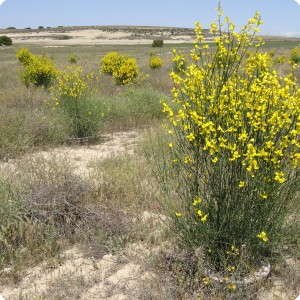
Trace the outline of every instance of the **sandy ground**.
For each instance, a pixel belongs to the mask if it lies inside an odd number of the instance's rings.
[[[126,32],[122,31],[110,32],[104,31],[100,29],[81,29],[79,30],[72,30],[64,32],[60,32],[48,30],[23,32],[11,32],[6,34],[13,40],[13,44],[37,44],[47,46],[56,46],[79,45],[90,45],[113,44],[151,44],[156,37],[154,37],[149,34],[137,35],[132,32]],[[191,43],[194,41],[194,37],[190,35],[172,35],[167,32],[160,38],[164,38],[164,43]],[[63,38],[64,35],[66,39]]]
[[[141,265],[131,260],[136,253],[148,255],[151,252],[145,250],[144,246],[138,245],[130,245],[122,259],[118,256],[106,255],[100,259],[96,259],[89,257],[75,246],[61,255],[61,264],[54,267],[50,267],[45,263],[33,268],[28,269],[20,283],[15,286],[5,286],[0,287],[0,300],[2,295],[5,300],[26,299],[74,299],[67,296],[71,294],[68,288],[76,289],[77,288],[82,290],[73,291],[73,295],[76,294],[76,299],[82,299],[88,300],[97,299],[109,299],[113,300],[134,299],[139,291],[139,287],[143,282],[148,280],[155,275],[149,272],[145,271]],[[84,177],[89,175],[89,163],[94,160],[102,159],[113,156],[123,154],[133,154],[133,150],[139,138],[139,132],[133,131],[103,135],[103,142],[97,145],[90,145],[63,147],[58,148],[47,151],[42,151],[29,155],[35,158],[41,156],[46,158],[52,155],[58,155],[64,157],[69,160],[74,167],[74,172],[78,175]],[[8,162],[0,164],[2,170],[11,170],[18,161],[16,160],[9,160]],[[149,224],[149,219],[156,217],[146,212],[144,214],[145,219]],[[54,289],[56,296],[52,297]],[[28,156],[23,157],[28,159]]]
[[[161,251],[171,251],[172,245],[164,244],[160,246],[153,246],[145,241],[139,243],[129,244],[121,256],[109,254],[99,258],[90,257],[79,248],[75,246],[61,254],[60,264],[52,265],[45,262],[33,268],[28,269],[19,284],[0,287],[0,298],[7,300],[34,299],[51,299],[114,300],[148,299],[141,296],[146,286],[153,282],[157,282],[157,275],[145,268],[145,260]],[[132,155],[140,137],[140,132],[131,131],[129,132],[119,132],[103,136],[103,142],[97,145],[88,145],[63,147],[34,153],[31,157],[58,155],[66,158],[73,164],[75,173],[81,177],[89,176],[89,165],[91,161],[124,154]],[[258,300],[272,300],[276,299],[295,300],[286,293],[287,292],[280,279],[274,281],[274,286],[269,290],[262,290],[257,297]],[[146,227],[151,223],[151,232],[156,237],[160,235],[167,218],[144,211],[142,219]],[[0,168],[6,170],[14,168],[18,160],[10,160],[0,164]],[[289,262],[292,268],[299,266],[299,262]],[[164,291],[156,291],[163,295]],[[298,267],[294,272],[299,272]],[[8,269],[1,272],[9,272]],[[28,159],[28,155],[23,158]]]

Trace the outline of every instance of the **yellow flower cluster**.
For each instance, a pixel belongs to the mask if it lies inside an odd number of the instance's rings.
[[[93,90],[94,74],[84,74],[81,67],[72,68],[74,67],[69,67],[65,70],[59,72],[57,80],[57,86],[55,92],[57,94],[58,98],[65,97],[71,98],[75,100],[87,95],[91,95],[94,91]]]
[[[23,68],[21,75],[21,79],[27,87],[31,84],[38,86],[42,86],[46,87],[50,85],[51,81],[55,78],[57,74],[57,70],[54,63],[52,59],[47,56],[36,56],[31,53],[28,49],[24,48],[17,51],[17,58]]]
[[[115,80],[117,84],[125,85],[131,82],[139,75],[139,71],[137,63],[135,59],[126,55],[115,52],[110,52],[101,59],[100,64],[100,72],[111,75]]]
[[[149,65],[151,69],[157,69],[161,68],[163,63],[161,58],[157,56],[153,55],[151,55],[149,61]]]
[[[109,52],[101,59],[100,64],[100,72],[105,74],[112,75],[115,69],[124,62],[124,55],[122,55],[116,52]]]
[[[116,81],[119,84],[124,85],[130,83],[138,76],[139,72],[139,71],[136,60],[133,58],[129,57],[120,65],[113,73],[113,77]]]
[[[267,236],[266,232],[263,231],[256,236],[262,240],[262,241],[267,242],[269,240]]]
[[[275,70],[271,69],[270,56],[265,53],[256,52],[244,59],[248,47],[254,44],[251,32],[256,30],[261,23],[260,17],[257,13],[239,33],[235,32],[233,24],[226,17],[225,22],[230,31],[223,33],[219,32],[215,24],[211,24],[211,32],[215,35],[214,42],[217,46],[213,59],[207,45],[203,44],[203,37],[200,24],[196,24],[196,38],[195,49],[191,51],[191,57],[193,61],[181,75],[173,71],[170,75],[174,83],[173,94],[174,100],[180,107],[176,112],[165,103],[163,111],[167,114],[173,126],[183,133],[191,146],[206,151],[214,164],[222,157],[233,162],[238,161],[247,171],[249,175],[253,177],[263,169],[270,173],[266,180],[272,179],[280,183],[286,182],[282,166],[288,164],[299,167],[300,155],[300,144],[299,140],[300,128],[300,90],[296,85],[296,78],[292,72],[284,78],[280,77]],[[175,52],[173,61],[183,63],[184,56]],[[263,42],[259,40],[255,46],[259,46]],[[239,186],[243,187],[245,182],[240,182]]]

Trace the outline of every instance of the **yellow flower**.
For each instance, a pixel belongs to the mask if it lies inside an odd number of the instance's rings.
[[[187,139],[191,142],[195,140],[195,136],[193,132],[186,136]]]
[[[228,283],[227,288],[231,290],[236,290],[237,286],[234,284],[229,284]]]
[[[275,172],[275,176],[274,179],[280,183],[283,183],[287,180],[284,178],[284,174],[281,170],[280,172]]]
[[[231,272],[235,270],[235,266],[230,266],[226,269],[230,272]]]
[[[265,242],[267,242],[269,240],[265,231],[263,231],[256,236],[261,239]]]
[[[201,220],[203,223],[207,220],[208,214],[207,214],[201,218]]]
[[[207,285],[211,283],[211,279],[208,277],[204,277],[203,280],[204,284]]]
[[[214,157],[216,158],[212,159],[212,162],[215,163],[218,161],[218,157]]]
[[[199,197],[195,197],[193,202],[193,206],[196,206],[201,203],[201,199]]]
[[[260,195],[263,199],[267,199],[268,196],[267,195],[265,192],[261,193]]]
[[[240,181],[239,184],[240,189],[241,188],[245,186],[245,181]]]
[[[183,215],[181,213],[177,212],[174,214],[178,217],[181,217]]]

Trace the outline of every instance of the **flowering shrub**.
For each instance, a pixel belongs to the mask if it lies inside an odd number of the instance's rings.
[[[124,85],[133,82],[134,79],[138,76],[139,72],[138,66],[136,61],[135,59],[130,57],[126,57],[125,61],[119,66],[115,69],[112,75],[115,80],[117,84]]]
[[[62,110],[66,117],[66,119],[69,124],[69,132],[71,137],[82,138],[80,137],[92,136],[96,134],[101,118],[101,111],[98,104],[93,97],[95,90],[93,87],[95,78],[93,74],[84,74],[82,69],[80,67],[74,68],[69,66],[68,69],[58,73],[56,83],[52,89],[54,101],[55,101],[55,107]]]
[[[292,62],[298,64],[300,61],[300,54],[299,49],[300,48],[296,47],[292,50],[291,55],[291,57],[290,58]]]
[[[282,79],[271,66],[271,59],[269,55],[258,50],[263,40],[254,36],[262,22],[258,13],[238,32],[228,18],[221,20],[222,11],[219,9],[220,22],[211,24],[211,32],[214,36],[214,46],[212,50],[205,44],[201,26],[197,22],[195,31],[196,37],[194,48],[190,53],[191,61],[181,73],[172,72],[170,75],[174,83],[173,96],[178,109],[172,108],[163,102],[164,110],[170,122],[166,129],[170,135],[170,161],[163,163],[161,182],[170,199],[166,208],[176,224],[177,231],[191,248],[202,247],[210,261],[219,269],[238,268],[242,259],[254,263],[258,257],[267,255],[281,233],[285,219],[294,202],[294,197],[299,189],[300,137],[300,90],[297,86],[293,72],[295,65],[291,65],[291,73]],[[173,62],[182,61],[182,56],[174,51]],[[256,46],[256,51],[246,56],[251,45]]]
[[[57,71],[54,63],[52,59],[47,56],[36,56],[31,53],[28,49],[24,48],[17,52],[17,57],[23,69],[21,73],[21,79],[27,87],[31,84],[38,86],[48,87],[52,81],[56,76]]]
[[[26,48],[21,48],[23,49],[18,50],[16,55],[18,60],[20,64],[20,65],[25,66],[29,65],[33,60],[34,59],[34,55]]]
[[[109,52],[101,59],[100,64],[100,72],[105,74],[112,75],[115,69],[116,70],[125,60],[125,56],[119,53],[115,52]]]
[[[158,57],[154,55],[150,55],[149,64],[150,68],[153,69],[157,69],[161,68],[163,63],[160,57]]]
[[[109,52],[101,61],[100,72],[111,75],[115,80],[117,84],[125,85],[131,82],[139,75],[139,71],[137,63],[135,59],[126,55],[115,52]]]

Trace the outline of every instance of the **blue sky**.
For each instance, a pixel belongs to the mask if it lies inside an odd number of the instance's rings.
[[[27,27],[36,28],[40,25],[45,27],[49,26],[86,25],[137,25],[187,27],[194,27],[194,22],[199,21],[206,29],[216,16],[216,12],[214,9],[217,5],[219,1],[211,0],[183,0],[179,1],[173,0],[152,0],[148,1],[134,0],[59,0],[0,0],[0,28],[5,28],[12,26],[19,28],[23,28]],[[300,37],[300,9],[299,0],[222,0],[221,3],[225,13],[235,23],[239,26],[244,25],[247,20],[254,15],[255,11],[261,12],[264,23],[261,28],[263,34],[298,36]]]

